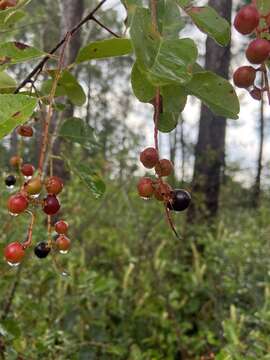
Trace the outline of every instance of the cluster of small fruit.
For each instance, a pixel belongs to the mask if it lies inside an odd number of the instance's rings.
[[[148,169],[154,168],[157,178],[153,179],[149,177],[144,177],[139,180],[137,187],[139,195],[144,199],[149,199],[153,196],[159,201],[163,201],[168,210],[179,211],[183,211],[187,209],[190,203],[191,199],[189,192],[183,189],[177,189],[173,190],[169,184],[163,181],[162,177],[165,177],[171,175],[173,171],[173,166],[170,160],[166,159],[159,159],[159,155],[157,150],[153,147],[149,147],[141,152],[140,156],[140,160],[143,165]]]
[[[40,173],[36,173],[35,167],[32,164],[24,163],[21,157],[17,155],[10,158],[10,165],[17,170],[19,183],[18,191],[10,196],[8,200],[7,205],[9,212],[13,217],[26,212],[30,213],[34,217],[32,210],[36,211],[36,208],[41,207],[44,213],[49,217],[57,214],[61,207],[57,195],[63,190],[63,182],[58,176],[50,176],[43,181]],[[54,242],[50,234],[47,242],[41,242],[37,244],[34,250],[35,255],[40,258],[45,258],[50,252],[52,248],[60,251],[60,253],[67,253],[70,247],[70,241],[67,235],[68,225],[65,221],[61,220],[54,225],[55,230],[58,235]],[[19,265],[25,255],[26,248],[30,247],[32,242],[32,231],[33,223],[30,224],[26,241],[22,242],[14,242],[7,245],[4,251],[4,255],[6,260],[11,266],[15,266]],[[22,125],[17,129],[17,133],[24,137],[31,137],[33,134],[33,129],[27,125]],[[13,175],[8,175],[5,179],[5,183],[8,189],[13,190],[17,182],[17,178]],[[43,189],[46,190],[46,195],[43,200],[39,198]]]
[[[235,29],[240,33],[244,35],[255,33],[257,39],[253,39],[249,44],[246,50],[246,58],[251,64],[260,65],[257,69],[252,66],[241,66],[235,71],[233,76],[234,84],[238,87],[247,89],[252,97],[257,100],[261,100],[264,91],[269,91],[268,81],[265,77],[263,86],[258,87],[255,84],[257,72],[261,72],[262,76],[267,76],[267,72],[265,62],[269,59],[270,51],[269,31],[270,25],[270,14],[266,15],[261,15],[254,4],[250,4],[241,8],[235,17],[234,24]]]

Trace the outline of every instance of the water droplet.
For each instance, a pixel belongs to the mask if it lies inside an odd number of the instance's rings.
[[[29,196],[33,199],[37,199],[40,195],[40,192],[39,194],[34,194]]]
[[[19,214],[14,213],[10,212],[9,213],[10,215],[15,217],[19,215]]]
[[[7,264],[12,267],[16,267],[20,265],[20,263],[12,263],[7,261]]]
[[[24,176],[25,181],[28,181],[32,179],[32,176]]]
[[[60,250],[59,252],[62,254],[66,254],[70,251],[66,250]]]
[[[64,272],[61,272],[61,274],[63,277],[67,277],[71,275],[66,271],[62,271]]]
[[[151,199],[149,198],[151,197],[141,197],[141,199],[146,200],[146,201]]]
[[[13,185],[9,185],[11,186],[6,186],[7,190],[12,191],[13,190],[15,186]]]

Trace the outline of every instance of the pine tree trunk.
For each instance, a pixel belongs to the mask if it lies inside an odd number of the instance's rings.
[[[204,219],[211,219],[217,214],[221,179],[222,168],[225,162],[225,147],[226,119],[220,116],[214,115],[206,106],[202,105],[200,119],[198,141],[195,150],[195,160],[193,180],[193,196],[194,200],[188,214],[189,220],[192,221],[201,217]],[[210,70],[228,79],[230,60],[230,44],[226,47],[222,47],[208,37],[206,44],[206,69]],[[210,0],[209,5],[215,8],[219,14],[225,18],[230,22],[232,9],[232,0]]]

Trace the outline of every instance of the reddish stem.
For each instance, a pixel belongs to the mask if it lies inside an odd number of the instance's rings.
[[[32,240],[33,228],[35,220],[35,216],[32,212],[28,210],[27,213],[30,214],[31,218],[31,221],[28,229],[28,233],[26,241],[24,241],[22,245],[23,245],[24,248],[30,247],[32,243]]]

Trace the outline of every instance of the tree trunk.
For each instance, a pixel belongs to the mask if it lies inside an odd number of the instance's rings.
[[[257,165],[257,172],[254,186],[253,197],[252,201],[254,208],[259,207],[260,203],[261,185],[261,175],[263,166],[262,165],[263,156],[264,136],[265,119],[264,116],[264,108],[265,102],[264,104],[264,99],[262,99],[260,107],[260,118],[259,139],[259,151]]]
[[[193,196],[194,200],[189,210],[188,216],[190,221],[200,218],[210,220],[217,214],[222,168],[225,162],[225,145],[226,119],[220,116],[214,115],[206,106],[202,105],[200,119],[198,141],[195,150],[195,160],[193,180]],[[210,70],[228,79],[230,60],[230,44],[226,47],[222,47],[208,37],[206,44],[206,69]],[[209,5],[216,9],[218,13],[230,22],[232,9],[232,0],[210,0]]]

